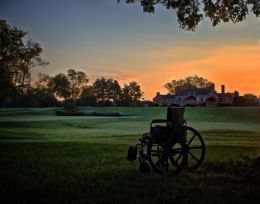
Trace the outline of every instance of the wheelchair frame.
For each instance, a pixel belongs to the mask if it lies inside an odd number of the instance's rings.
[[[157,119],[151,121],[150,126],[150,133],[144,133],[139,140],[141,142],[133,147],[130,147],[128,152],[127,159],[132,162],[138,158],[140,164],[139,168],[141,172],[149,172],[151,167],[155,172],[163,174],[169,174],[173,175],[178,173],[185,169],[189,170],[193,170],[199,167],[202,163],[204,159],[205,155],[205,144],[203,138],[199,132],[193,128],[187,126],[186,122],[183,117],[184,113],[184,108],[173,108],[169,107],[167,111],[167,120]]]

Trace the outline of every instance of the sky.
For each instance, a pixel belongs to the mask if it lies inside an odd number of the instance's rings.
[[[35,68],[32,74],[36,77],[39,71],[53,76],[58,73],[65,73],[67,69],[72,68],[83,71],[87,74],[91,82],[100,77],[112,78],[118,80],[121,85],[134,81],[141,85],[145,100],[152,99],[158,91],[163,94],[168,93],[164,86],[169,81],[181,79],[197,74],[215,83],[216,91],[220,92],[220,86],[224,83],[227,92],[239,91],[240,95],[251,93],[260,96],[260,19],[252,15],[248,15],[246,20],[239,24],[227,23],[212,27],[207,17],[199,25],[194,32],[180,29],[174,12],[157,5],[155,14],[143,13],[139,4],[133,4],[117,3],[117,0],[0,0],[0,19],[5,19],[10,24],[16,26],[29,33],[27,38],[40,43],[44,50],[42,55],[44,59],[50,62],[49,66]]]

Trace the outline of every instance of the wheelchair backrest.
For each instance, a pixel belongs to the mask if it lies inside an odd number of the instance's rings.
[[[167,110],[167,120],[171,125],[175,133],[179,134],[179,135],[183,134],[183,129],[185,120],[184,119],[184,113],[185,109],[183,108],[169,107]]]

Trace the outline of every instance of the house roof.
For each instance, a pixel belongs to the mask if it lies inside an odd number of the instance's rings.
[[[190,96],[203,95],[207,95],[212,92],[212,90],[207,88],[196,88],[194,89],[183,89],[179,90],[176,92],[176,96]]]
[[[194,89],[183,89],[176,92],[176,95],[166,94],[168,95],[158,95],[153,98],[153,100],[156,100],[160,98],[161,99],[167,100],[168,99],[174,99],[179,96],[186,96],[184,97],[191,96],[208,95],[211,93],[216,93],[216,92],[210,89],[204,88],[196,88]]]
[[[168,94],[166,95],[160,95],[155,97],[154,99],[158,98],[157,97],[165,99],[174,99],[175,97],[175,95],[172,95]]]
[[[230,93],[228,92],[226,93],[218,93],[219,98],[220,97],[225,96],[223,97],[228,96],[232,96],[232,97],[236,95],[234,93]]]

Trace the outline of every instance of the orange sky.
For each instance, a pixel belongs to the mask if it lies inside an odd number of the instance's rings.
[[[132,73],[137,81],[141,83],[146,99],[152,99],[157,91],[163,93],[167,93],[167,90],[162,86],[173,79],[179,79],[196,74],[206,78],[215,83],[217,91],[220,91],[220,85],[225,84],[227,92],[239,91],[240,95],[247,93],[253,93],[260,96],[260,45],[242,45],[240,46],[234,46],[220,47],[213,50],[209,48],[181,48],[183,55],[189,55],[204,56],[204,57],[188,61],[183,61],[171,64],[158,65],[146,72]],[[162,58],[166,54],[162,52]],[[170,53],[169,49],[166,53]],[[155,55],[159,55],[158,51]],[[177,57],[181,57],[180,53]]]
[[[151,100],[155,96],[156,92],[160,92],[165,95],[168,91],[162,86],[174,79],[182,79],[196,74],[205,78],[215,83],[216,90],[220,93],[220,87],[223,83],[226,87],[226,92],[230,92],[239,91],[240,95],[247,93],[252,93],[258,96],[260,95],[260,43],[237,44],[221,45],[213,43],[189,43],[187,44],[178,44],[166,46],[160,46],[153,49],[143,50],[142,52],[134,53],[127,50],[122,50],[122,56],[117,55],[115,60],[112,56],[110,61],[99,61],[94,58],[90,58],[93,62],[93,70],[91,66],[81,70],[86,72],[91,79],[91,83],[97,78],[104,77],[116,79],[122,85],[131,81],[136,81],[140,84],[146,100]],[[78,67],[84,67],[84,64],[91,62],[89,59],[82,60],[78,58],[69,60]],[[101,62],[105,63],[98,66]],[[69,65],[67,68],[74,67]],[[61,72],[65,71],[63,67]],[[110,56],[108,52],[106,55]]]

